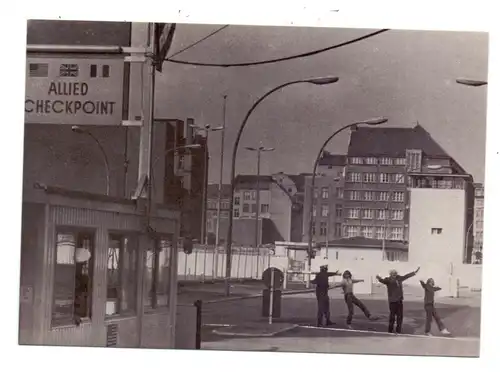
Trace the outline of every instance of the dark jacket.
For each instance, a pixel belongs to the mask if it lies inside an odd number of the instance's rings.
[[[392,279],[392,277],[380,278],[379,282],[387,286],[388,298],[391,303],[395,302],[404,301],[403,288],[403,282],[408,279],[416,275],[415,271],[402,276],[398,275]]]
[[[425,291],[424,300],[424,304],[427,305],[434,305],[434,301],[435,293],[436,292],[441,290],[441,288],[436,286],[432,286],[428,284],[423,281],[420,281],[421,285],[424,289]]]
[[[311,282],[311,283],[316,285],[316,294],[319,295],[326,295],[328,294],[329,284],[329,277],[331,277],[337,275],[336,273],[332,272],[320,271]]]

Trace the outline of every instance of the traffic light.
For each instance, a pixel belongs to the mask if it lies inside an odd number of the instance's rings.
[[[185,254],[188,255],[192,254],[193,248],[193,243],[191,238],[185,238],[183,242],[183,249]]]

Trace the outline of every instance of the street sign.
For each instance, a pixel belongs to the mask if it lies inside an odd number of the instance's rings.
[[[116,58],[105,58],[101,57],[89,58],[42,56],[29,56],[27,60],[26,73],[25,123],[44,124],[49,124],[117,126],[121,124],[123,116],[124,59],[120,56]]]
[[[165,23],[155,23],[154,27],[155,29],[155,67],[158,72],[162,72],[162,66],[165,59],[170,49],[173,39],[176,27],[175,23],[171,24]]]

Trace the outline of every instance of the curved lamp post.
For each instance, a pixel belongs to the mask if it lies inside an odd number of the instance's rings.
[[[331,135],[327,139],[323,144],[319,151],[314,164],[311,183],[309,203],[309,212],[308,235],[308,264],[309,272],[311,269],[311,260],[313,250],[312,245],[312,235],[313,213],[314,196],[315,182],[317,171],[318,164],[327,145],[339,134],[350,127],[355,126],[362,124],[373,125],[377,125],[382,124],[388,121],[388,119],[383,117],[368,120],[355,122],[345,126],[337,130]],[[307,282],[309,283],[309,279]]]
[[[470,79],[456,79],[456,83],[463,85],[475,87],[478,87],[483,86],[488,84],[488,82],[487,81],[483,81]]]
[[[245,126],[250,116],[255,109],[262,101],[275,92],[288,86],[301,83],[307,83],[315,85],[326,85],[338,82],[339,78],[331,76],[315,78],[292,81],[282,84],[272,89],[256,100],[245,116],[239,128],[233,148],[230,179],[231,183],[229,217],[226,250],[226,262],[225,285],[225,293],[228,297],[230,293],[230,288],[229,281],[231,273],[232,239],[233,218],[234,204],[235,174],[235,168],[238,146]]]
[[[72,131],[79,134],[84,134],[89,136],[96,143],[99,148],[99,149],[102,154],[105,165],[106,173],[106,195],[110,196],[110,168],[107,156],[105,151],[99,140],[92,134],[92,132],[87,129],[79,127],[80,126],[72,126]]]

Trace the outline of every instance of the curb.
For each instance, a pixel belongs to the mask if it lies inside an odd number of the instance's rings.
[[[250,337],[272,337],[284,332],[292,330],[298,327],[300,325],[291,325],[287,327],[285,327],[275,332],[261,333],[257,333],[259,332],[254,333],[234,332],[230,332],[216,329],[212,331],[212,333],[223,336],[227,336]],[[226,328],[231,327],[229,326],[227,327],[223,327]]]

